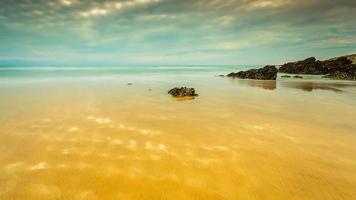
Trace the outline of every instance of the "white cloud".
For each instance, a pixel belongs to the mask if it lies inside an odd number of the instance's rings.
[[[118,2],[105,2],[100,4],[88,11],[81,12],[81,16],[86,17],[91,17],[107,15],[108,14],[113,13],[124,10],[125,9],[133,8],[142,5],[147,4],[160,2],[162,0],[130,0],[132,1]]]
[[[155,15],[141,15],[137,17],[137,19],[142,20],[149,20],[147,21],[154,20],[173,20],[178,18],[182,16],[177,15],[161,14],[157,14]]]
[[[69,0],[60,0],[60,3],[66,6],[68,6],[72,5],[73,2]]]
[[[268,8],[277,8],[285,6],[293,2],[290,0],[254,0],[256,1],[252,1],[245,6],[246,9],[249,10],[261,9]]]

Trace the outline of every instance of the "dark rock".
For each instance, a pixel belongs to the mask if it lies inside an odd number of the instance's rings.
[[[228,77],[234,77],[236,73],[232,72],[226,75]]]
[[[291,76],[289,75],[283,75],[280,77],[285,78],[291,78]]]
[[[356,80],[356,65],[351,65],[350,67],[342,69],[342,70],[332,72],[324,77],[327,78],[337,79],[344,80]]]
[[[241,71],[236,73],[231,73],[225,76],[229,77],[244,79],[248,79],[267,80],[276,80],[277,74],[278,69],[274,66],[265,66],[265,67],[258,69],[253,69],[245,71]]]
[[[129,86],[133,84],[134,83],[127,83],[128,86],[129,84]]]
[[[298,78],[302,79],[304,77],[302,76],[296,75],[292,77],[294,78]]]
[[[225,77],[225,75],[218,75],[218,77]]]
[[[323,74],[328,74],[333,73],[339,71],[344,71],[352,67],[352,61],[350,60],[346,57],[339,57],[339,58],[323,61],[321,61],[322,67],[323,69],[321,70],[325,73]]]
[[[168,91],[168,94],[170,94],[174,97],[192,97],[197,96],[199,95],[195,93],[195,89],[194,88],[180,87],[182,88],[175,87],[177,88],[174,88]]]
[[[311,57],[301,61],[293,62],[284,64],[279,68],[279,72],[283,73],[298,74],[318,74],[319,72],[319,67],[320,63],[316,61],[315,57]]]
[[[322,75],[331,74],[340,71],[349,71],[346,69],[349,69],[352,65],[352,61],[347,58],[349,57],[340,57],[323,61],[316,60],[313,56],[302,61],[292,62],[284,64],[279,68],[279,72],[283,73],[296,74],[305,74]]]

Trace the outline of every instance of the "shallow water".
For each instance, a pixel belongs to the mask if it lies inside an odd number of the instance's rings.
[[[302,80],[278,78],[278,81],[259,81],[230,79],[215,76],[242,69],[228,66],[210,67],[170,66],[166,67],[76,68],[0,68],[0,199],[190,199],[323,199],[356,199],[356,86],[355,82],[325,80],[309,76]],[[200,95],[193,100],[178,101],[166,94],[171,87],[184,85],[194,87]]]

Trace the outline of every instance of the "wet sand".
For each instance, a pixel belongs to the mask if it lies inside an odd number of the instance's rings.
[[[82,79],[4,80],[0,82],[0,199],[87,199],[232,199],[297,199],[325,200],[330,199],[356,199],[356,101],[356,86],[353,82],[302,80],[259,81],[235,80],[202,74],[191,76],[183,74],[162,76],[158,74],[144,75],[138,76],[121,76],[112,78]],[[166,94],[169,88],[182,85],[195,87],[200,96],[193,100],[178,101]]]

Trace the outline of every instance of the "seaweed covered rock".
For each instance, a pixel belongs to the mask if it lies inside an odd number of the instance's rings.
[[[276,80],[277,74],[278,69],[274,66],[265,66],[265,67],[258,69],[253,69],[245,71],[241,71],[236,73],[231,73],[227,75],[228,77],[244,79],[248,79],[267,80]]]
[[[170,94],[174,97],[194,97],[199,95],[195,93],[195,89],[194,88],[180,87],[182,88],[175,87],[177,88],[174,88],[168,91],[168,94]]]

